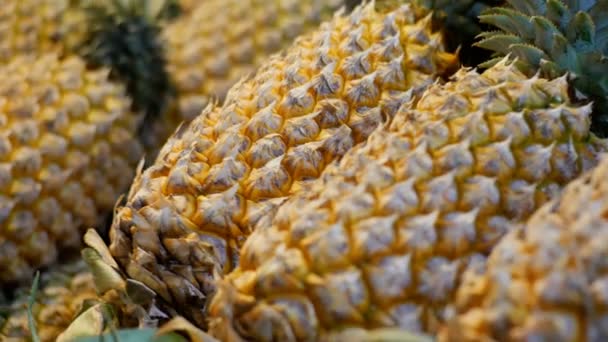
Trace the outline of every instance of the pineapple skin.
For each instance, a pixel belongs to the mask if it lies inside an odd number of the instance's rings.
[[[238,80],[255,72],[256,68],[272,54],[287,46],[300,35],[317,27],[321,21],[331,18],[331,14],[342,5],[343,0],[282,0],[206,0],[193,7],[192,12],[173,22],[163,29],[163,37],[167,48],[168,70],[173,76],[178,94],[178,123],[183,120],[191,121],[214,99],[223,100],[229,90]]]
[[[151,146],[148,155],[153,159],[157,156],[158,150],[182,122],[188,123],[198,116],[209,103],[223,102],[230,88],[243,78],[250,77],[272,55],[287,47],[299,36],[315,29],[320,23],[329,19],[344,4],[343,0],[208,0],[196,3],[182,3],[183,15],[163,28],[161,40],[165,43],[167,55],[167,69],[171,76],[175,87],[175,96],[168,110],[150,129],[150,133],[144,137],[147,146]]]
[[[439,337],[439,341],[497,341],[606,341],[608,337],[608,247],[608,221],[606,215],[608,204],[608,156],[604,155],[599,165],[568,185],[559,197],[543,206],[524,224],[520,225],[502,239],[489,256],[486,265],[468,269],[455,299],[456,316],[443,328]]]
[[[38,290],[36,299],[32,308],[33,315],[39,337],[41,342],[54,342],[61,333],[65,330],[80,311],[87,300],[95,300],[97,296],[93,276],[88,270],[84,261],[79,260],[58,267],[42,275],[40,288]],[[21,289],[23,290],[19,298],[11,304],[8,316],[0,325],[0,340],[7,342],[15,342],[28,341],[31,336],[31,332],[28,324],[27,307],[30,294],[30,287]]]
[[[0,85],[0,284],[5,285],[30,281],[35,269],[53,264],[61,252],[80,247],[84,227],[98,227],[104,215],[110,213],[120,193],[128,189],[142,150],[134,135],[140,117],[130,111],[130,102],[122,86],[108,80],[108,70],[87,71],[83,60],[77,57],[59,59],[56,54],[50,53],[39,57],[17,56],[0,70],[4,77]]]
[[[557,194],[566,183],[594,165],[599,151],[606,151],[606,143],[589,134],[590,105],[580,106],[570,102],[565,78],[549,81],[539,78],[528,78],[505,61],[481,74],[465,69],[458,72],[451,83],[431,86],[418,101],[401,108],[387,128],[375,130],[366,143],[353,148],[339,162],[334,164],[305,192],[295,195],[279,208],[274,219],[259,225],[241,249],[239,267],[222,280],[209,306],[210,333],[222,340],[291,341],[321,340],[345,328],[397,327],[411,331],[435,334],[439,326],[449,315],[449,307],[466,266],[484,262],[484,256],[513,223],[526,219],[539,206]]]
[[[35,55],[55,51],[63,51],[65,47],[73,46],[82,39],[85,33],[84,13],[75,6],[70,6],[70,0],[3,0],[0,15],[0,63],[7,63],[14,57],[18,55]],[[78,0],[81,2],[94,0]]]
[[[387,12],[376,12],[370,3],[347,16],[337,15],[332,21],[324,23],[316,32],[298,38],[290,49],[269,59],[252,78],[240,82],[231,89],[222,107],[211,105],[188,126],[182,126],[166,143],[155,163],[135,179],[125,206],[119,209],[110,231],[110,251],[128,277],[144,284],[155,292],[159,299],[200,326],[205,326],[204,310],[207,298],[215,289],[215,278],[233,268],[238,262],[239,249],[259,219],[270,214],[286,198],[302,189],[307,180],[317,178],[328,163],[340,157],[354,145],[365,140],[378,124],[394,113],[412,94],[412,86],[430,82],[456,66],[456,56],[443,51],[441,36],[430,30],[430,15],[408,4]]]

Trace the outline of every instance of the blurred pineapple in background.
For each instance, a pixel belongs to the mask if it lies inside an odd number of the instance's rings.
[[[163,117],[150,127],[150,133],[145,136],[147,146],[153,146],[148,161],[156,155],[154,148],[161,146],[182,121],[188,123],[202,112],[207,104],[223,101],[230,87],[242,78],[251,76],[259,65],[271,55],[291,44],[296,37],[317,27],[322,21],[327,20],[343,5],[343,0],[207,0],[195,3],[182,16],[165,26],[163,30],[163,39],[167,53],[168,70],[174,83],[176,97],[172,108]]]
[[[14,58],[0,70],[3,77],[0,87],[0,227],[0,280],[3,284],[30,280],[34,269],[56,262],[60,250],[78,247],[82,236],[80,229],[90,226],[99,227],[105,215],[112,209],[119,194],[128,187],[143,150],[134,135],[141,117],[130,111],[131,102],[123,86],[109,80],[107,69],[87,70],[85,62],[77,56],[61,59],[51,52],[37,57],[31,56]]]
[[[36,54],[56,49],[62,49],[63,44],[70,46],[82,39],[86,29],[84,21],[84,13],[79,9],[80,1],[62,0],[3,0],[0,12],[0,63],[6,63],[14,56],[24,54]],[[96,1],[94,0],[80,0],[84,1]]]
[[[87,27],[76,50],[70,51],[61,48],[26,52],[10,57],[0,69],[3,78],[0,82],[0,228],[0,285],[8,287],[31,280],[34,270],[54,264],[63,253],[80,247],[84,227],[101,228],[120,194],[127,190],[143,152],[138,136],[142,121],[162,108],[170,89],[161,46],[157,42],[157,29],[144,19],[146,8],[126,7],[117,2],[115,7],[100,8],[87,21]]]
[[[167,43],[168,68],[175,82],[179,96],[179,112],[183,119],[190,121],[213,99],[223,100],[229,88],[241,78],[255,72],[257,66],[265,60],[273,53],[291,44],[297,36],[317,26],[322,20],[327,19],[342,5],[342,0],[206,0],[199,3],[190,14],[175,21],[164,28],[163,37]]]
[[[608,155],[604,155],[601,164],[595,169],[569,184],[558,198],[542,207],[527,221],[501,240],[492,252],[486,265],[476,265],[465,272],[454,303],[458,314],[441,330],[439,341],[491,341],[498,340],[521,341],[580,341],[599,342],[608,340],[608,222],[606,214],[608,209]]]
[[[183,120],[189,121],[199,114],[209,101],[223,99],[229,87],[241,78],[253,72],[262,60],[289,44],[297,36],[317,26],[321,21],[331,18],[334,12],[343,5],[343,0],[270,0],[208,0],[204,1],[178,0],[117,0],[124,7],[137,7],[146,12],[157,12],[160,7],[162,15],[156,17],[140,16],[148,25],[162,27],[162,37],[154,38],[158,44],[163,44],[168,58],[168,68],[174,81],[177,98],[170,108],[161,108],[158,115],[147,117],[143,124],[141,137],[147,151],[147,160],[152,160],[164,142]],[[48,52],[52,50],[68,53],[79,50],[83,43],[95,49],[102,48],[86,42],[91,32],[96,30],[95,12],[103,8],[115,8],[112,0],[8,0],[6,15],[0,15],[0,37],[5,37],[0,42],[0,62],[16,54]],[[122,25],[120,21],[109,21],[102,25]]]
[[[39,54],[52,51],[63,53],[70,53],[86,41],[90,23],[86,8],[90,6],[102,6],[111,5],[113,0],[3,0],[0,12],[0,62],[6,62],[14,56],[26,54]],[[139,0],[138,6],[159,7],[166,6],[161,19],[172,19],[191,10],[195,1],[182,0],[187,7],[181,8],[179,0]],[[124,4],[131,0],[117,0]]]
[[[164,41],[159,37],[161,24],[165,22],[171,2],[130,0],[111,2],[103,0],[61,1],[48,0],[30,1],[9,0],[6,6],[10,13],[0,17],[0,26],[3,30],[3,73],[8,75],[0,84],[2,113],[0,117],[0,224],[4,228],[0,233],[0,280],[4,283],[20,282],[30,280],[34,269],[52,264],[64,248],[79,247],[83,227],[100,227],[119,195],[130,184],[137,161],[144,155],[139,141],[155,141],[148,150],[157,149],[163,141],[149,130],[155,120],[165,115],[170,108],[171,88],[166,70]],[[312,17],[303,21],[309,27],[320,19],[316,16],[322,7],[326,16],[332,15],[329,7],[311,2],[302,8]],[[286,30],[295,36],[302,27],[290,24]],[[273,21],[277,25],[284,23],[285,11]],[[277,27],[282,45],[287,39]],[[233,2],[230,7],[239,14],[237,5]],[[216,37],[210,36],[207,42],[211,43]],[[265,26],[258,22],[257,30]],[[204,44],[204,38],[196,44]]]
[[[93,275],[87,271],[87,266],[84,261],[80,260],[57,267],[52,271],[42,275],[35,295],[30,291],[34,288],[25,287],[16,293],[16,298],[0,316],[0,339],[4,342],[21,342],[31,340],[32,336],[29,326],[27,308],[31,297],[33,296],[32,316],[36,328],[36,332],[41,342],[53,342],[69,325],[79,313],[87,307],[89,301],[94,301],[97,297]]]

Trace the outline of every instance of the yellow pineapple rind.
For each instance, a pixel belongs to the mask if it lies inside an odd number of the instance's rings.
[[[279,208],[271,225],[258,227],[241,249],[239,266],[223,280],[211,302],[209,311],[210,331],[221,339],[233,336],[262,341],[323,340],[325,336],[349,327],[373,328],[394,327],[434,334],[450,313],[449,308],[465,267],[483,263],[484,256],[515,222],[525,220],[541,205],[558,194],[566,183],[595,164],[598,153],[606,150],[607,143],[589,134],[590,105],[580,105],[570,102],[566,78],[550,81],[536,77],[529,79],[505,61],[482,73],[462,68],[447,85],[432,85],[418,100],[402,107],[386,128],[376,130],[365,144],[354,147],[339,162],[327,168],[321,177],[305,192],[295,195]]]
[[[153,148],[149,154],[154,157],[162,145],[180,123],[190,123],[210,103],[224,100],[229,89],[242,78],[251,76],[268,57],[290,45],[295,38],[314,29],[323,21],[330,19],[332,14],[343,5],[343,0],[306,0],[302,1],[254,0],[209,0],[195,4],[187,4],[187,12],[164,28],[161,38],[165,44],[167,53],[167,68],[173,79],[177,93],[166,113],[150,128],[151,132],[144,137]]]
[[[127,189],[142,150],[134,135],[140,117],[130,111],[130,102],[122,86],[108,80],[108,71],[104,69],[92,71],[86,69],[84,61],[77,57],[59,59],[55,53],[38,56],[25,56],[13,58],[1,71],[5,78],[0,86],[0,228],[0,281],[6,283],[29,281],[35,269],[53,264],[62,250],[79,248],[85,227],[98,227],[105,215],[111,212],[119,193]]]
[[[77,7],[89,0],[79,0],[72,5],[69,0],[3,0],[0,15],[0,63],[7,63],[14,57],[20,55],[38,55],[50,52],[64,52],[76,46],[82,39],[86,30],[86,24],[84,19],[85,13]]]
[[[293,39],[317,26],[321,21],[330,18],[332,13],[342,5],[342,0],[306,0],[302,1],[252,0],[207,0],[194,7],[190,13],[167,26],[163,31],[163,37],[167,46],[168,70],[174,77],[179,95],[178,114],[177,122],[183,120],[192,121],[212,99],[222,100],[231,86],[244,76],[255,72],[256,68],[271,55],[290,43]],[[200,25],[201,21],[207,24]]]
[[[116,223],[112,225],[110,250],[127,275],[153,289],[159,297],[201,326],[205,324],[204,311],[207,296],[215,290],[215,274],[226,273],[238,263],[238,252],[257,221],[271,214],[284,199],[304,188],[307,181],[320,175],[325,166],[341,156],[354,145],[365,140],[372,130],[412,97],[412,87],[428,83],[456,67],[456,56],[443,51],[441,36],[430,29],[430,17],[426,11],[405,4],[389,13],[379,12],[370,4],[355,10],[350,16],[336,15],[332,21],[324,23],[316,32],[297,38],[291,48],[270,58],[253,77],[241,80],[230,91],[221,107],[212,103],[187,126],[182,126],[166,143],[155,163],[135,179],[125,206],[118,211]]]
[[[608,207],[608,155],[604,154],[598,166],[570,183],[558,198],[544,205],[526,222],[504,237],[491,253],[485,266],[468,269],[455,298],[456,315],[441,331],[438,341],[485,341],[503,339],[511,341],[545,340],[558,341],[604,341],[608,336],[608,229],[607,211]]]

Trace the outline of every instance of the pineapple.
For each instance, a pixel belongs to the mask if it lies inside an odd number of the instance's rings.
[[[86,10],[87,6],[103,6],[116,0],[3,0],[0,15],[0,63],[5,63],[13,57],[22,54],[31,54],[36,55],[48,52],[70,53],[87,40],[89,21]],[[156,4],[160,7],[165,6],[166,11],[162,12],[162,18],[171,17],[174,12],[180,12],[187,13],[192,5],[190,1],[182,0],[183,4],[176,0],[137,0],[140,6],[148,4]],[[119,3],[125,3],[131,0],[119,0]]]
[[[257,221],[270,213],[287,197],[306,187],[307,180],[318,177],[327,164],[341,156],[352,146],[365,140],[377,125],[391,115],[416,92],[411,87],[431,82],[456,68],[457,57],[444,51],[441,36],[431,31],[429,11],[409,4],[379,12],[370,4],[356,10],[349,16],[338,15],[314,32],[297,39],[289,50],[269,58],[252,78],[240,82],[231,89],[222,107],[211,103],[189,126],[182,126],[161,150],[156,162],[135,179],[125,205],[116,212],[110,234],[110,250],[125,275],[144,284],[158,295],[157,299],[202,327],[205,323],[204,309],[207,296],[213,292],[215,275],[227,272],[237,264],[239,249]]]
[[[3,0],[0,15],[0,63],[7,63],[14,55],[25,54],[35,54],[47,52],[54,49],[60,49],[60,41],[70,44],[82,38],[84,30],[82,26],[83,14],[70,0]]]
[[[60,60],[53,52],[36,58],[29,56],[16,57],[0,70],[4,78],[0,85],[0,228],[0,281],[3,285],[30,280],[34,269],[55,263],[61,251],[79,247],[82,234],[79,229],[86,226],[98,226],[104,214],[111,212],[118,195],[128,187],[143,149],[133,134],[141,117],[130,111],[130,101],[123,86],[108,79],[108,69],[87,70],[84,61],[76,56]]]
[[[230,87],[243,76],[250,74],[272,53],[278,51],[298,36],[316,26],[318,22],[327,18],[332,11],[343,5],[352,10],[361,0],[282,0],[206,0],[194,8],[191,14],[168,25],[164,30],[164,37],[167,45],[169,69],[174,78],[179,96],[177,116],[173,122],[190,121],[200,113],[208,103],[214,99],[223,100]],[[460,38],[472,37],[479,32],[478,26],[471,20],[466,20],[478,12],[477,8],[483,8],[484,2],[469,0],[460,2],[459,7],[444,3],[437,4],[425,0],[409,1],[422,4],[427,9],[437,9],[437,17],[442,16],[448,21],[437,26],[444,27],[449,31],[458,28],[466,28],[466,34],[461,34]],[[388,8],[407,1],[399,0],[377,0],[375,6]],[[461,41],[452,36],[453,48]],[[496,3],[496,0],[485,0],[490,3]]]
[[[76,261],[61,266],[41,276],[41,286],[35,298],[32,310],[36,331],[42,342],[54,342],[61,332],[66,329],[79,312],[86,307],[88,301],[96,299],[97,295],[93,275],[87,270],[86,265],[83,261]],[[32,336],[28,324],[27,307],[30,296],[29,287],[26,291],[21,291],[17,299],[10,306],[8,315],[0,325],[0,340],[7,342],[27,341]]]
[[[254,70],[267,56],[285,46],[298,35],[314,27],[323,19],[328,19],[344,0],[265,1],[217,0],[194,1],[183,0],[8,0],[6,15],[0,15],[0,42],[0,62],[16,54],[37,54],[53,50],[67,54],[74,53],[87,56],[89,63],[108,65],[109,61],[116,75],[129,81],[128,90],[136,105],[143,101],[137,97],[153,96],[144,100],[150,105],[141,109],[147,112],[147,118],[140,129],[140,137],[146,148],[146,160],[151,161],[167,138],[184,119],[188,121],[200,113],[210,98],[222,99],[231,85]],[[127,43],[127,49],[162,49],[168,52],[168,65],[175,82],[175,89],[160,89],[150,93],[145,92],[152,87],[163,87],[167,84],[164,61],[145,61],[145,67],[136,67],[132,61],[122,65],[119,60],[108,61],[116,51],[96,42],[96,37],[107,41],[120,40],[116,45]],[[174,90],[180,95],[178,99],[157,96],[160,91],[167,93]],[[136,57],[142,55],[142,51],[135,50],[121,53],[117,57],[122,58],[129,53]],[[128,15],[133,8],[137,11],[136,19]],[[133,84],[132,79],[137,79],[140,84]],[[163,37],[157,37],[156,28]],[[142,71],[143,75],[130,75]],[[121,41],[120,37],[131,37]]]
[[[186,12],[181,18],[170,23],[164,27],[162,37],[167,53],[168,70],[174,82],[177,99],[170,110],[150,128],[155,133],[146,135],[148,146],[160,146],[183,120],[188,124],[212,101],[223,101],[230,87],[242,78],[254,73],[257,67],[273,53],[277,52],[288,45],[298,36],[311,30],[324,20],[330,18],[332,13],[342,5],[343,0],[207,0],[195,5],[185,2],[182,5]]]
[[[607,149],[608,143],[589,133],[591,106],[577,103],[569,96],[566,77],[549,80],[537,77],[528,78],[506,59],[480,74],[473,70],[461,69],[448,84],[430,86],[417,100],[403,106],[385,128],[374,131],[366,143],[353,148],[337,163],[331,165],[306,191],[294,196],[281,206],[273,219],[262,221],[241,249],[238,267],[221,281],[209,307],[210,332],[223,341],[231,336],[262,341],[301,341],[320,340],[347,327],[376,328],[391,326],[433,334],[449,314],[448,307],[461,280],[460,274],[465,267],[478,263],[514,222],[525,220],[542,204],[555,196],[565,184],[595,164],[598,153]]]
[[[0,285],[8,287],[31,280],[34,270],[52,265],[60,256],[80,247],[84,227],[102,227],[106,216],[110,214],[119,195],[128,189],[143,151],[138,135],[144,127],[142,121],[162,111],[169,98],[169,81],[165,68],[162,46],[157,42],[157,28],[145,19],[157,13],[147,7],[127,6],[124,0],[112,6],[102,6],[91,17],[78,50],[57,49],[51,52],[35,51],[15,55],[0,67],[3,78],[0,86]],[[101,6],[101,2],[90,0],[89,5]],[[41,1],[41,5],[52,2]]]
[[[494,341],[498,340],[521,341],[606,341],[608,337],[608,223],[606,215],[608,200],[608,156],[604,156],[597,168],[569,184],[559,198],[543,206],[524,224],[516,228],[501,240],[491,253],[485,266],[481,265],[467,270],[455,300],[457,315],[441,330],[440,341]]]
[[[485,257],[506,232],[527,219],[540,205],[557,196],[568,182],[595,165],[599,154],[608,148],[608,142],[598,138],[590,130],[603,131],[590,123],[602,117],[601,102],[607,95],[593,86],[591,92],[565,72],[570,71],[580,78],[602,80],[602,67],[580,66],[585,61],[604,61],[605,32],[602,18],[595,26],[589,12],[601,10],[604,3],[575,4],[569,10],[553,1],[531,3],[516,0],[507,2],[516,9],[492,9],[489,13],[502,13],[484,18],[507,30],[519,30],[520,40],[509,47],[517,55],[493,59],[484,65],[490,67],[481,74],[465,69],[460,70],[449,84],[431,87],[396,113],[390,125],[373,133],[366,143],[349,151],[339,163],[327,168],[321,178],[283,204],[273,218],[269,216],[260,222],[241,250],[238,267],[222,280],[209,306],[210,331],[223,340],[321,340],[346,328],[359,327],[366,329],[388,326],[433,333],[451,316],[456,289],[463,280],[461,274],[464,269],[483,267]],[[486,33],[479,45],[506,51],[504,33]],[[548,36],[561,44],[533,64]],[[484,312],[466,319],[483,330]],[[572,320],[558,318],[560,328],[571,325]],[[559,27],[576,28],[575,34],[560,31]],[[580,100],[581,93],[601,104]],[[528,21],[536,24],[534,34],[528,30]],[[526,291],[511,287],[515,297]],[[526,311],[514,310],[508,314],[525,315]],[[472,307],[478,303],[475,296],[469,300]],[[501,319],[496,327],[505,327]],[[528,17],[523,12],[538,14]]]

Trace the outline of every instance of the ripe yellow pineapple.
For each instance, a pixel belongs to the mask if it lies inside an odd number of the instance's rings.
[[[332,13],[342,4],[343,0],[282,0],[206,0],[197,5],[190,14],[173,22],[163,29],[163,35],[167,48],[168,70],[173,76],[179,96],[179,115],[177,123],[182,120],[190,121],[199,114],[212,99],[222,100],[231,86],[244,76],[252,73],[271,54],[290,44],[299,35],[317,26],[321,20],[330,18]]]
[[[180,3],[185,12],[181,17],[163,27],[162,38],[167,54],[167,67],[175,87],[176,97],[170,109],[149,128],[151,133],[144,136],[146,145],[152,147],[150,159],[156,155],[156,151],[183,121],[188,123],[201,113],[207,104],[217,101],[223,101],[228,91],[237,81],[254,73],[257,67],[271,55],[290,45],[296,37],[313,29],[322,21],[329,19],[335,11],[343,4],[343,0],[207,0],[196,4]]]
[[[608,143],[589,134],[591,106],[578,104],[570,98],[565,77],[549,81],[538,77],[528,78],[505,60],[482,73],[462,69],[445,85],[434,84],[422,94],[419,100],[401,107],[388,127],[375,131],[365,144],[353,148],[339,162],[327,168],[322,176],[299,195],[295,195],[279,208],[273,220],[262,221],[241,249],[240,266],[223,280],[209,307],[210,331],[221,340],[232,340],[233,336],[261,341],[291,341],[318,340],[349,327],[374,328],[390,326],[433,333],[448,314],[446,308],[453,299],[462,271],[467,265],[479,262],[512,223],[524,220],[539,206],[556,195],[565,184],[596,163],[597,152],[606,150]]]
[[[177,131],[162,149],[155,163],[135,179],[125,206],[117,211],[110,233],[112,254],[128,277],[141,282],[153,290],[163,302],[203,327],[206,297],[214,290],[214,273],[226,273],[237,264],[238,252],[256,221],[273,210],[285,197],[300,190],[304,181],[318,177],[327,164],[343,155],[350,147],[365,140],[375,127],[411,98],[412,87],[430,82],[456,67],[456,56],[444,51],[441,36],[431,32],[429,12],[410,4],[380,12],[370,4],[356,10],[349,16],[338,15],[332,21],[324,23],[316,32],[298,38],[288,50],[269,59],[251,79],[241,81],[231,89],[222,107],[211,105],[188,126]]]
[[[271,54],[290,44],[298,36],[316,27],[319,22],[330,18],[333,11],[344,5],[350,10],[363,1],[357,0],[282,0],[207,0],[195,6],[181,5],[192,9],[190,15],[181,18],[168,25],[163,31],[167,47],[168,68],[174,79],[178,94],[177,109],[169,114],[168,120],[173,123],[163,124],[171,129],[184,119],[187,123],[198,115],[206,105],[214,99],[222,100],[232,85],[242,77],[252,73]],[[472,16],[476,12],[471,8],[483,8],[483,2],[495,3],[495,0],[469,1],[462,1],[458,8],[442,3],[416,0],[427,8],[432,8],[449,20],[444,24],[451,30],[457,27],[465,30],[467,34],[452,35],[452,43],[454,47],[460,42],[460,38],[465,40],[480,31],[475,24],[464,15]],[[375,0],[376,8],[393,6],[406,2],[402,0]]]
[[[38,336],[42,342],[54,342],[61,332],[66,329],[79,312],[83,309],[83,305],[87,305],[87,300],[94,300],[97,296],[93,275],[87,271],[86,264],[82,261],[68,263],[42,275],[40,286],[35,297],[32,313]],[[28,341],[32,336],[28,323],[27,307],[31,294],[28,286],[10,306],[6,319],[0,321],[0,340],[8,342]]]
[[[3,0],[0,15],[0,62],[6,62],[14,56],[21,54],[39,54],[47,52],[52,52],[68,53],[77,48],[87,39],[90,23],[86,10],[87,6],[97,6],[109,4],[115,0]],[[163,15],[170,16],[176,6],[181,13],[187,13],[193,5],[189,1],[183,0],[183,4],[177,0],[136,0],[139,6],[145,5],[161,7],[165,6],[166,10]],[[118,3],[126,3],[132,0],[119,0]]]
[[[494,8],[482,19],[501,28],[483,35],[480,46],[496,51],[498,56],[484,66],[492,66],[481,75],[463,69],[449,84],[432,86],[417,100],[400,108],[388,128],[374,132],[365,145],[354,148],[304,191],[281,206],[274,218],[262,221],[241,249],[240,266],[225,278],[209,306],[210,331],[222,340],[321,340],[346,328],[360,327],[365,330],[389,325],[434,333],[453,312],[449,306],[462,279],[461,272],[468,266],[475,270],[505,233],[529,217],[539,205],[556,196],[564,185],[595,164],[599,152],[606,151],[608,143],[590,133],[592,115],[600,134],[605,112],[601,110],[606,99],[605,27],[605,2],[570,3],[571,8],[556,0],[531,4],[521,0],[508,0],[509,8]],[[493,312],[485,311],[467,318],[474,340],[496,327],[489,337],[498,337],[509,320],[493,320]],[[562,297],[552,290],[546,296],[560,298],[543,308],[580,310],[578,294],[569,288]],[[553,332],[579,332],[567,313],[555,318]],[[526,296],[527,290],[512,282],[505,290],[510,295],[534,301],[537,297]],[[516,321],[528,312],[519,306],[507,313]],[[598,102],[580,102],[580,92]],[[476,293],[470,299],[470,308],[478,305]],[[537,274],[529,273],[521,277],[528,282]],[[572,285],[551,279],[557,287]],[[549,248],[546,253],[559,253],[559,249]],[[483,322],[498,323],[490,328]],[[525,253],[535,254],[534,246]],[[570,265],[581,265],[569,258]],[[544,329],[548,320],[538,324]],[[502,58],[510,50],[514,55]],[[597,308],[603,313],[605,303]]]
[[[59,48],[50,53],[40,50],[24,51],[3,63],[1,72],[4,77],[0,84],[0,225],[0,281],[4,287],[31,279],[34,269],[55,263],[60,253],[80,246],[84,227],[101,227],[102,219],[110,213],[119,195],[128,189],[143,151],[138,138],[144,116],[150,116],[162,110],[167,100],[169,87],[162,49],[157,41],[157,28],[144,19],[145,8],[124,6],[122,1],[113,6],[100,7],[91,17],[78,52]],[[41,10],[54,4],[45,0],[39,3]],[[81,1],[93,6],[98,0]],[[37,8],[31,3],[30,11]]]
[[[606,215],[608,207],[608,156],[604,156],[597,168],[569,184],[558,198],[542,207],[526,222],[503,238],[491,253],[485,266],[472,268],[465,273],[464,280],[457,293],[455,304],[458,315],[441,331],[440,341],[494,341],[498,340],[519,341],[606,341],[608,336],[608,220]]]
[[[0,15],[0,63],[6,63],[14,56],[22,54],[37,54],[54,51],[63,51],[66,47],[71,48],[84,39],[86,30],[85,13],[79,8],[86,3],[92,3],[107,0],[3,0]]]
[[[104,214],[110,212],[119,194],[127,188],[141,154],[141,147],[133,134],[141,117],[130,111],[130,102],[122,85],[109,81],[107,69],[87,70],[84,61],[77,57],[62,59],[51,53],[35,57],[16,57],[0,69],[3,79],[0,85],[0,228],[0,282],[4,284],[31,279],[34,269],[53,263],[61,250],[80,246],[82,233],[79,229],[89,226],[97,226]]]

